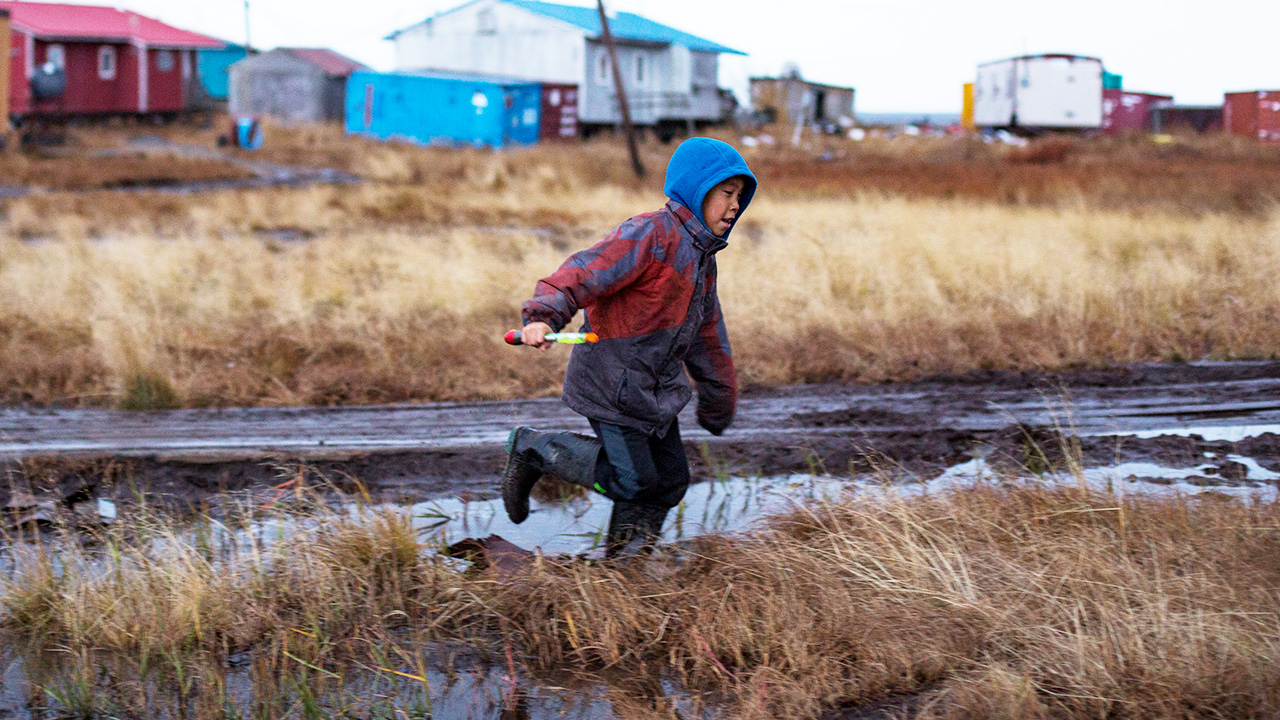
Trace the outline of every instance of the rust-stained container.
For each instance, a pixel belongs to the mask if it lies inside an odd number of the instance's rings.
[[[1280,91],[1251,91],[1253,92],[1227,93],[1224,98],[1223,113],[1224,128],[1229,133],[1266,142],[1280,142]]]
[[[1124,132],[1148,132],[1152,130],[1152,110],[1173,105],[1173,96],[1134,92],[1108,88],[1103,90],[1103,110],[1102,131],[1107,134],[1116,134]]]
[[[579,133],[578,114],[578,85],[564,84],[542,83],[541,118],[539,139],[543,141],[569,141],[577,138]]]

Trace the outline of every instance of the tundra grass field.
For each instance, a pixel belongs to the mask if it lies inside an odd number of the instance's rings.
[[[544,557],[506,574],[466,573],[423,548],[406,512],[385,509],[335,510],[302,496],[263,509],[252,502],[190,528],[138,510],[129,521],[86,537],[74,532],[10,550],[16,568],[0,588],[1,632],[14,659],[24,660],[35,708],[59,717],[422,717],[463,671],[429,680],[428,648],[460,644],[483,648],[503,674],[509,717],[519,717],[516,660],[530,677],[554,673],[609,679],[612,713],[622,717],[817,718],[833,708],[862,708],[851,717],[986,718],[1266,718],[1280,713],[1280,535],[1275,503],[1242,503],[1231,499],[1131,498],[1079,488],[1008,484],[909,498],[853,495],[774,518],[749,535],[705,538],[634,567]],[[307,520],[293,533],[239,531],[252,523],[268,528],[284,517]]]
[[[298,718],[526,717],[529,693],[551,685],[577,687],[590,704],[602,685],[614,716],[642,718],[1265,718],[1280,715],[1280,511],[1273,495],[1134,495],[1089,483],[1069,439],[1050,468],[1009,468],[974,486],[923,494],[854,481],[839,499],[801,504],[740,534],[696,538],[632,566],[541,555],[505,572],[467,570],[419,534],[408,511],[295,481],[167,516],[140,486],[111,525],[75,512],[93,503],[65,498],[36,531],[22,524],[0,542],[0,639],[8,665],[0,695],[34,717]],[[422,148],[343,137],[336,128],[270,128],[260,160],[357,174],[360,184],[179,193],[120,192],[122,164],[93,171],[42,156],[3,159],[48,189],[0,203],[0,405],[154,408],[373,403],[556,395],[567,353],[531,353],[502,345],[535,281],[629,216],[661,206],[661,171],[673,146],[642,145],[650,178],[633,180],[622,145],[612,140],[498,152]],[[1043,140],[1015,149],[958,138],[885,138],[746,148],[762,189],[720,258],[719,286],[742,382],[748,389],[809,382],[879,382],[988,369],[1066,370],[1149,360],[1278,358],[1280,350],[1280,150],[1221,138]],[[478,698],[487,671],[499,696],[464,716],[440,705],[454,689]],[[204,161],[147,170],[153,178],[204,180],[223,172]],[[77,131],[72,148],[115,148],[131,129]],[[171,128],[168,143],[212,146],[215,131]],[[476,663],[454,662],[460,647],[479,654]]]
[[[625,217],[661,206],[661,171],[671,146],[644,145],[650,178],[632,180],[621,147],[612,141],[501,152],[431,149],[344,138],[336,129],[273,129],[265,157],[278,162],[323,163],[363,176],[361,185],[223,191],[190,195],[110,192],[41,193],[5,202],[0,223],[0,398],[9,403],[146,407],[330,404],[506,398],[555,393],[565,353],[534,357],[502,348],[500,334],[518,323],[520,302],[570,252],[593,244]],[[832,142],[803,151],[766,146],[746,151],[763,188],[720,257],[720,294],[730,328],[755,327],[752,340],[734,348],[745,387],[821,381],[881,381],[990,368],[1059,369],[1148,360],[1271,358],[1280,353],[1280,209],[1280,151],[1225,139],[1042,141],[1027,148],[996,148],[968,139],[905,139]],[[177,142],[211,141],[197,131],[176,131]]]

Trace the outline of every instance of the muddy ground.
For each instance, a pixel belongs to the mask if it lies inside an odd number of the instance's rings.
[[[1265,426],[1280,424],[1280,362],[1150,364],[1056,375],[1027,372],[984,372],[881,385],[787,387],[743,396],[735,425],[718,438],[696,427],[691,407],[679,418],[697,475],[820,472],[842,475],[882,472],[899,479],[929,479],[949,467],[979,456],[998,465],[1044,471],[1079,456],[1086,468],[1141,461],[1176,467],[1203,466],[1204,483],[1246,483],[1247,471],[1227,455],[1249,456],[1269,471],[1280,471],[1280,437]],[[82,409],[0,409],[0,472],[5,477],[4,502],[12,488],[59,498],[107,497],[128,500],[140,489],[169,505],[199,502],[226,491],[270,487],[302,475],[309,481],[327,480],[348,491],[363,488],[378,500],[405,502],[445,496],[493,497],[506,434],[516,424],[587,431],[587,424],[556,400],[529,401],[322,408],[267,408],[141,412]],[[1255,427],[1246,437],[1231,437],[1226,428]],[[1125,434],[1160,430],[1182,432],[1148,437]]]

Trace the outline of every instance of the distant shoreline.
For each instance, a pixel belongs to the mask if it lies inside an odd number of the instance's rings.
[[[947,125],[958,124],[960,120],[960,114],[951,112],[907,112],[887,113],[877,112],[873,113],[863,112],[856,112],[856,118],[861,125],[894,125],[917,124]]]

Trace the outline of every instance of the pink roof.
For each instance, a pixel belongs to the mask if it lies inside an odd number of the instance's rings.
[[[12,26],[43,39],[78,39],[111,40],[121,42],[139,41],[152,46],[195,48],[222,48],[224,43],[214,38],[174,27],[140,14],[108,7],[39,2],[0,0],[0,9],[10,10]]]
[[[323,48],[281,48],[295,56],[320,68],[326,75],[346,77],[354,72],[365,69],[364,65],[331,50]]]

